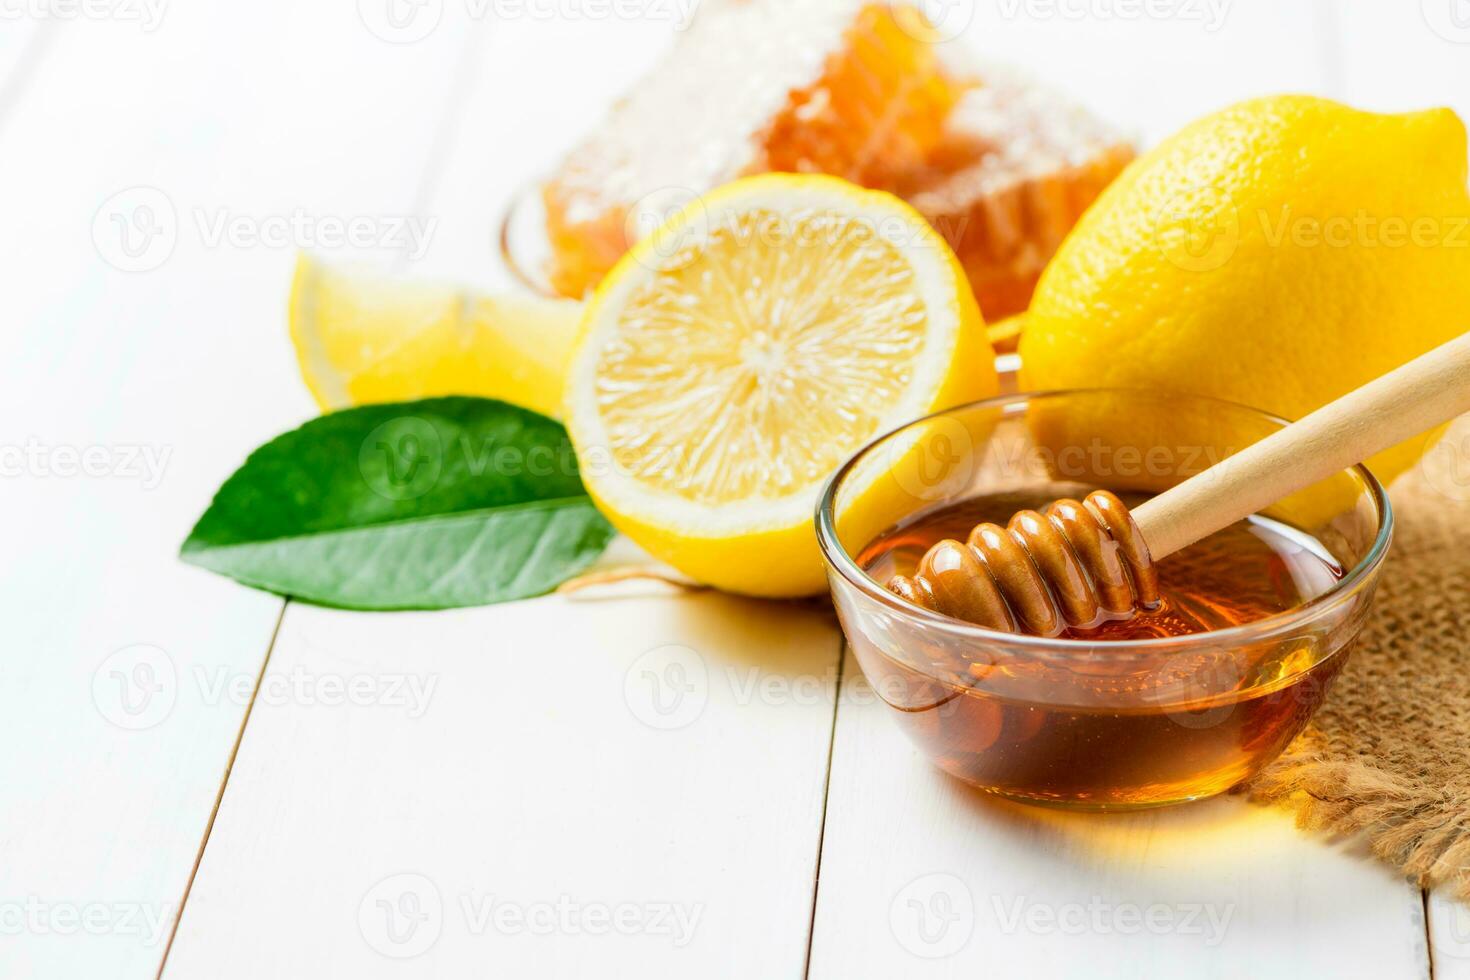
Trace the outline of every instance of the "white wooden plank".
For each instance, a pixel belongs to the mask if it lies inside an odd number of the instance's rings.
[[[1364,855],[1305,837],[1286,815],[1229,798],[1182,807],[1122,815],[1066,813],[996,801],[933,769],[875,700],[849,656],[839,709],[812,953],[811,978],[1035,976],[1156,977],[1243,977],[1363,976],[1396,978],[1427,977],[1423,915],[1419,892]]]
[[[210,242],[199,221],[242,216],[251,227],[300,207],[311,217],[401,211],[409,207],[459,42],[451,37],[409,49],[391,48],[365,33],[349,6],[217,3],[169,4],[164,22],[151,33],[119,21],[81,19],[65,28],[0,130],[0,268],[4,268],[4,329],[0,331],[0,442],[5,448],[0,521],[9,559],[0,565],[0,598],[9,655],[0,696],[0,730],[9,745],[0,780],[0,975],[143,978],[156,972],[245,708],[241,698],[211,687],[218,677],[254,679],[280,612],[279,601],[180,565],[175,550],[217,485],[255,444],[313,413],[295,375],[280,316],[294,249]],[[141,271],[128,272],[115,219],[141,235],[150,216],[129,207],[150,202],[165,250],[139,252]]]
[[[679,598],[545,599],[453,613],[364,616],[291,605],[164,975],[211,978],[445,976],[473,969],[488,976],[583,977],[799,976],[805,953],[839,645],[831,616],[799,605],[762,604],[709,593]],[[368,692],[354,704],[327,706],[268,694],[297,676],[320,688],[328,677]],[[423,709],[377,701],[404,675],[428,692]]]
[[[1334,9],[1334,22],[1343,54],[1341,97],[1356,106],[1377,111],[1409,111],[1440,106],[1454,108],[1463,120],[1470,120],[1470,10],[1458,0],[1424,0],[1416,5],[1380,1],[1340,5]],[[1429,938],[1435,980],[1461,980],[1470,976],[1470,907],[1438,890],[1426,896]]]

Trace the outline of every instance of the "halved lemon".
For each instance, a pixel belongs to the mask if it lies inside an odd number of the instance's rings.
[[[697,580],[728,591],[763,596],[797,596],[821,592],[825,581],[811,518],[820,486],[840,463],[874,435],[935,410],[993,394],[997,385],[990,343],[966,277],[950,249],[918,213],[895,197],[824,176],[769,175],[740,180],[689,204],[624,257],[590,300],[568,381],[566,416],[588,490],[613,523],[648,552]]]
[[[582,314],[581,303],[518,295],[489,296],[446,285],[414,281],[353,268],[331,266],[304,255],[298,261],[289,307],[290,331],[305,382],[323,410],[455,394],[499,398],[553,416],[561,411],[565,373]]]

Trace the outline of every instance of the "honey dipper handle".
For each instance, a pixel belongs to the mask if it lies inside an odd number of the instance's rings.
[[[1261,510],[1283,498],[1470,410],[1470,336],[1468,332],[1342,397],[1134,509],[1134,517],[1155,559],[1160,559]]]

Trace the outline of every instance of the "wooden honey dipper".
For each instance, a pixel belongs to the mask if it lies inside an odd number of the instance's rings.
[[[1346,395],[1144,503],[1133,513],[1112,492],[1095,491],[1082,502],[1061,499],[1039,511],[1020,511],[1004,526],[986,523],[975,526],[965,544],[948,538],[927,551],[913,577],[895,576],[886,585],[891,592],[924,608],[997,630],[1053,636],[1067,627],[1088,628],[1159,606],[1158,578],[1154,563],[1376,453],[1470,411],[1470,336],[1469,332]]]

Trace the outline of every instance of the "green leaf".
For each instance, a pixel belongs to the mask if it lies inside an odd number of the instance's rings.
[[[356,609],[435,609],[494,603],[542,594],[589,565],[615,533],[585,493],[570,442],[562,425],[536,413],[495,400],[453,397],[350,409],[323,416],[262,446],[227,480],[182,547],[182,559],[258,588],[320,604]]]

